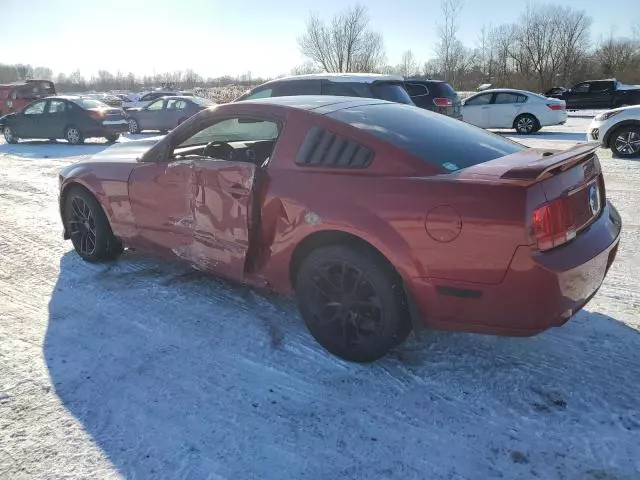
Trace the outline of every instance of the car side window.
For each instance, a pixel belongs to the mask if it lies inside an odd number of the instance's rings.
[[[178,148],[196,145],[204,145],[211,142],[237,142],[267,140],[275,140],[279,135],[277,122],[248,118],[230,118],[216,123],[203,129],[181,143]]]
[[[352,82],[336,82],[328,80],[323,82],[322,89],[322,94],[325,95],[346,96],[370,98],[374,97],[369,84]]]
[[[258,90],[252,93],[242,100],[250,100],[262,98],[267,98],[272,96],[273,89],[269,88],[263,88],[265,89]]]
[[[155,111],[162,110],[164,105],[164,100],[160,99],[148,105],[147,108],[149,110]]]
[[[272,96],[276,97],[283,96],[313,95],[319,95],[321,92],[320,80],[292,80],[290,81],[284,81],[276,85],[273,90]]]
[[[574,92],[581,93],[585,93],[589,91],[589,84],[587,83],[582,83],[574,86],[571,90]]]
[[[592,82],[589,86],[589,91],[592,92],[604,92],[611,91],[612,89],[612,82],[606,81],[602,81],[598,82]]]
[[[465,102],[465,106],[471,106],[486,105],[490,103],[493,95],[492,93],[487,93],[489,94],[483,94],[469,99]]]
[[[186,108],[187,104],[186,101],[179,99],[171,99],[167,101],[167,110],[180,110]]]
[[[66,104],[64,101],[58,100],[50,100],[49,103],[48,113],[64,113],[66,110]]]
[[[24,111],[25,116],[26,115],[36,115],[43,114],[46,105],[46,101],[37,101],[39,102],[35,102],[27,107]]]
[[[497,93],[495,99],[494,104],[512,104],[525,103],[528,98],[524,95],[515,93],[505,92],[500,92],[502,93]]]
[[[405,87],[407,91],[411,97],[425,96],[429,95],[429,90],[425,85],[414,83],[406,82]]]

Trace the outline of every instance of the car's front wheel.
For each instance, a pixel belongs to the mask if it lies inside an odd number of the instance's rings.
[[[14,144],[18,142],[19,138],[16,136],[14,131],[10,126],[6,126],[3,133],[4,135],[5,141],[10,144]]]
[[[84,260],[94,262],[115,259],[122,253],[123,247],[119,240],[114,236],[107,218],[101,206],[94,196],[84,188],[74,185],[65,196],[63,217],[65,228],[71,239],[75,250]]]
[[[135,134],[140,132],[140,127],[136,119],[131,118],[128,120],[129,132],[129,133],[134,134]]]
[[[74,145],[78,145],[84,143],[84,137],[82,133],[78,127],[71,125],[73,126],[68,126],[65,130],[64,134],[65,138],[70,144]]]
[[[627,127],[622,127],[614,132],[611,138],[610,145],[612,150],[617,156],[625,158],[635,157],[640,155],[640,127],[632,126]]]
[[[311,334],[328,351],[346,360],[358,362],[371,362],[384,356],[393,347],[403,342],[411,331],[411,323],[405,305],[402,287],[399,278],[383,261],[367,251],[340,245],[331,245],[314,250],[303,262],[298,273],[296,283],[296,295],[302,316]]]

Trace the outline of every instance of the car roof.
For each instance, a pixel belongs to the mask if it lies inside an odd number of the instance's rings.
[[[360,97],[332,96],[328,95],[300,95],[294,96],[268,97],[250,100],[244,100],[241,102],[233,102],[226,105],[243,104],[258,104],[262,105],[267,104],[287,108],[309,111],[324,114],[343,109],[367,105],[382,104],[393,104],[393,102],[376,99]]]
[[[423,77],[416,76],[418,77],[404,77],[404,81],[408,82],[412,82],[439,83],[448,83],[444,80],[431,79]]]
[[[329,80],[337,82],[346,82],[369,83],[380,81],[393,81],[404,82],[404,77],[397,75],[392,75],[368,73],[323,73],[319,74],[310,74],[290,76],[275,79],[265,83],[265,84],[270,83],[291,81],[300,80]]]
[[[480,94],[493,93],[514,93],[526,95],[539,95],[534,92],[516,89],[503,88],[499,88],[497,89],[489,89],[474,93],[472,96],[475,96]]]

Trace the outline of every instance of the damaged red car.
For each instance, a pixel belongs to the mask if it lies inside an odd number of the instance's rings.
[[[92,158],[66,167],[60,175],[60,206],[65,238],[70,238],[78,254],[87,261],[113,260],[126,248],[184,259],[196,268],[283,293],[295,293],[303,319],[312,335],[329,351],[345,359],[364,362],[376,360],[405,340],[412,329],[420,327],[527,337],[562,324],[584,306],[598,290],[616,255],[621,228],[620,215],[608,200],[595,144],[585,144],[560,152],[532,149],[459,121],[411,106],[378,100],[323,96],[319,97],[282,97],[218,105],[191,117],[165,137],[117,144]]]

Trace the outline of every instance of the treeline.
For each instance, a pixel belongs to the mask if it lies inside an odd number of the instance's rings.
[[[459,40],[460,16],[464,8],[463,0],[442,0],[440,20],[437,25],[439,41],[435,47],[436,57],[424,63],[419,62],[410,50],[406,50],[399,65],[387,65],[382,36],[370,28],[366,7],[357,5],[336,14],[327,22],[314,15],[310,16],[304,34],[297,40],[301,51],[309,60],[309,64],[297,68],[297,72],[325,71],[342,72],[373,71],[406,75],[418,74],[449,81],[459,90],[475,89],[479,84],[489,83],[497,87],[522,88],[542,92],[553,86],[569,86],[581,80],[614,77],[623,82],[640,83],[640,25],[635,25],[633,38],[619,38],[611,35],[606,38],[594,40],[591,34],[592,19],[584,11],[551,4],[529,4],[516,23],[482,28],[474,45],[465,45]]]
[[[0,83],[8,83],[25,80],[29,78],[51,80],[55,82],[57,91],[61,93],[72,92],[125,90],[130,91],[140,91],[155,87],[169,86],[182,89],[217,87],[233,85],[246,87],[264,82],[262,78],[252,78],[249,73],[238,77],[225,76],[214,78],[204,78],[192,70],[169,72],[148,76],[137,76],[132,73],[126,73],[118,72],[114,74],[105,70],[99,71],[97,75],[87,79],[77,70],[68,75],[63,73],[55,74],[49,67],[35,67],[25,64],[8,65],[0,64]]]

